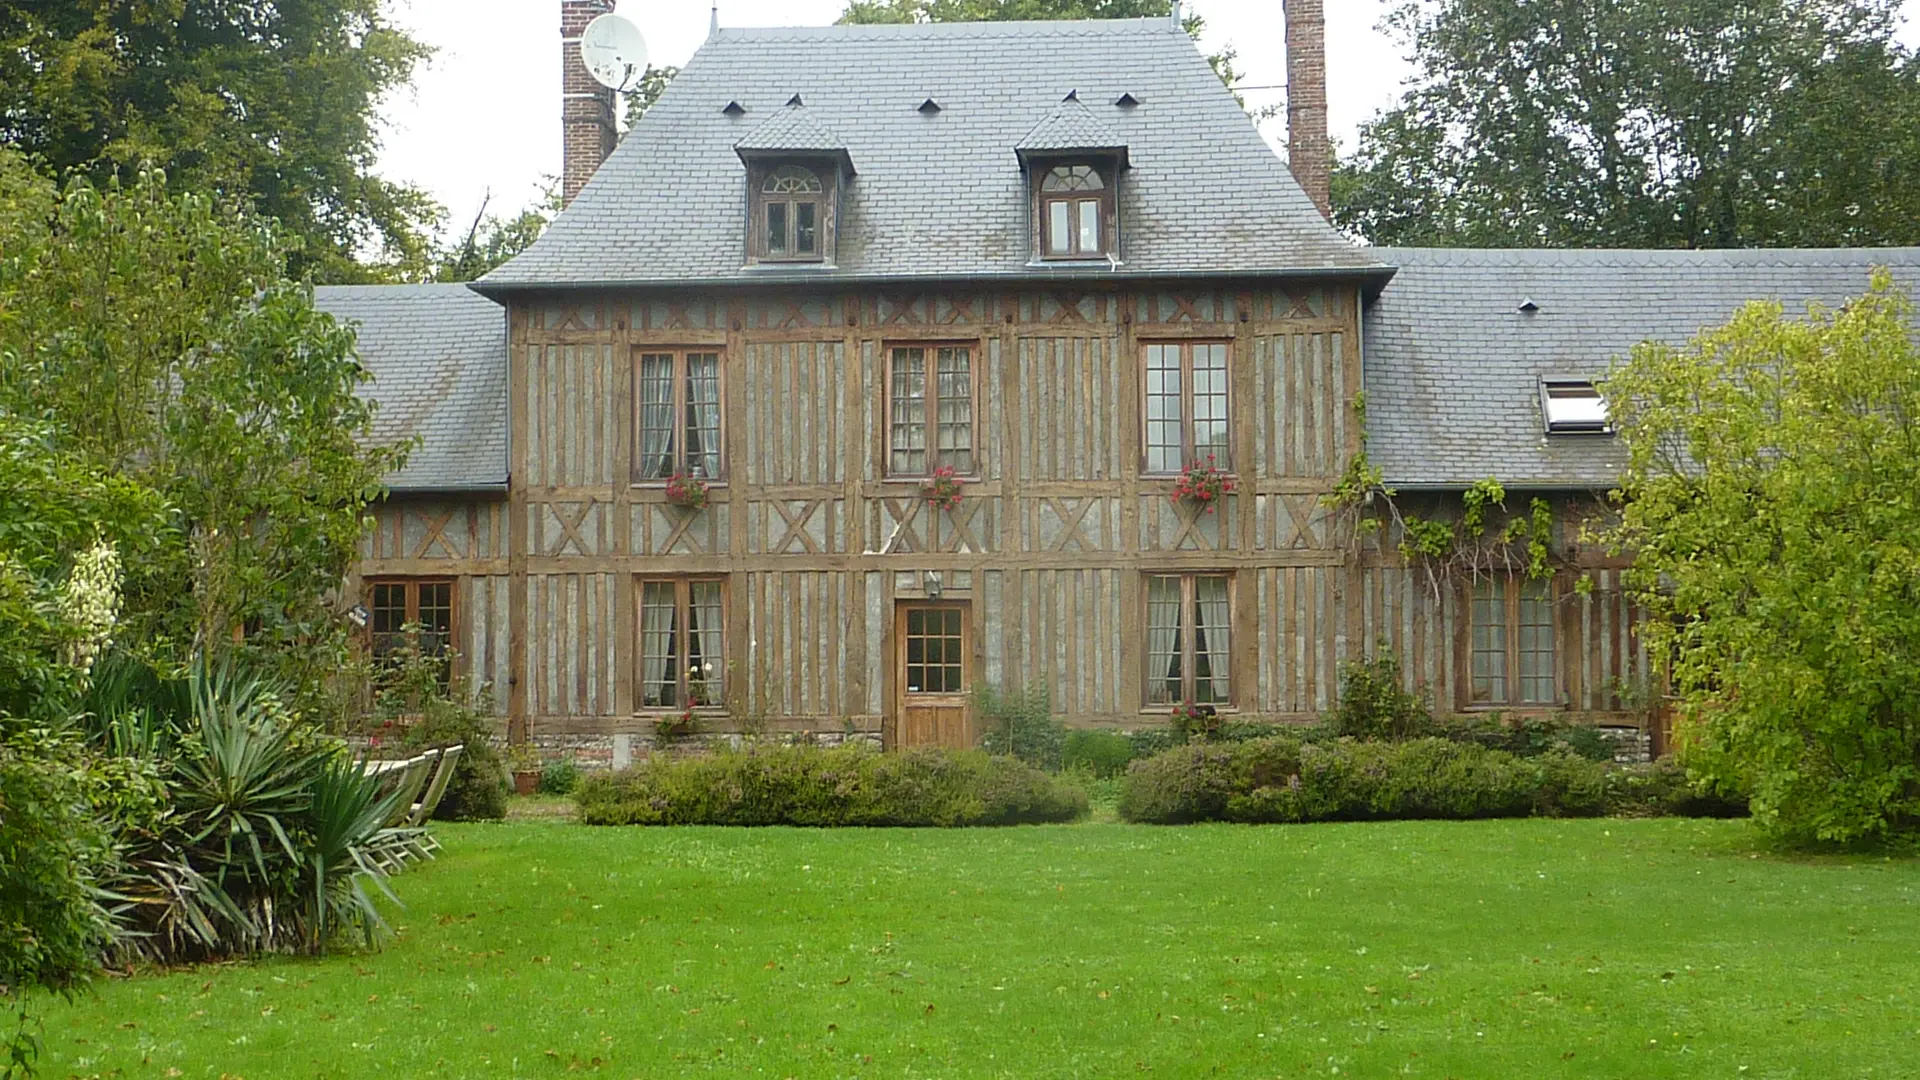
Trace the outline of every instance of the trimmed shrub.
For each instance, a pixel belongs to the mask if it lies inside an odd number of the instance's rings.
[[[1706,790],[1691,779],[1687,769],[1669,756],[1652,763],[1610,770],[1605,777],[1604,797],[1607,813],[1614,816],[1631,817],[1673,816],[1727,818],[1748,816],[1747,799]]]
[[[573,761],[558,761],[546,765],[541,771],[538,783],[538,793],[546,795],[563,796],[572,795],[581,782],[582,772]]]
[[[1122,774],[1134,756],[1134,743],[1125,735],[1108,731],[1076,730],[1067,734],[1062,753],[1062,766],[1065,771],[1086,773],[1099,778],[1111,778]]]
[[[1614,744],[1593,725],[1547,717],[1532,716],[1507,719],[1496,713],[1481,715],[1451,717],[1437,723],[1429,734],[1455,741],[1469,743],[1526,757],[1533,757],[1557,751],[1570,752],[1593,761],[1611,762],[1614,755]]]
[[[618,774],[588,776],[577,792],[580,821],[593,825],[639,825],[975,826],[1072,821],[1088,812],[1085,791],[1013,758],[976,751],[920,750],[883,754],[859,745],[829,748],[794,746],[721,752],[710,756],[678,759],[656,758]]]
[[[1252,823],[1408,819],[1458,819],[1542,816],[1595,816],[1609,809],[1609,773],[1605,766],[1561,749],[1531,759],[1470,744],[1433,738],[1396,742],[1372,742],[1349,739],[1315,743],[1285,736],[1231,745],[1186,746],[1132,764],[1124,779],[1118,810],[1129,821],[1169,824],[1217,820]]]

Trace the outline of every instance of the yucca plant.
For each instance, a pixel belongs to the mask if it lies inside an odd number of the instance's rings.
[[[380,778],[365,772],[357,762],[338,756],[321,767],[312,778],[312,799],[306,815],[307,867],[311,875],[307,914],[307,946],[311,952],[322,952],[331,932],[358,928],[366,944],[373,945],[377,933],[385,931],[386,925],[361,883],[363,878],[374,883],[389,900],[399,901],[386,884],[386,874],[370,859],[368,849],[408,792],[402,789],[383,792]]]

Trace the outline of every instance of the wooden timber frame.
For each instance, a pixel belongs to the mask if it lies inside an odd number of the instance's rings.
[[[1166,722],[1143,702],[1145,576],[1214,571],[1232,576],[1232,695],[1240,720],[1312,720],[1333,705],[1341,665],[1384,643],[1444,710],[1462,700],[1467,605],[1376,540],[1362,547],[1321,503],[1362,443],[1352,404],[1362,388],[1358,284],[1318,279],[1284,284],[1026,286],[1001,289],[602,291],[515,300],[510,314],[510,489],[504,498],[397,497],[383,505],[357,574],[455,576],[465,666],[490,686],[514,736],[650,733],[654,716],[637,708],[637,580],[681,575],[725,578],[726,708],[712,710],[702,728],[885,733],[895,704],[895,611],[899,600],[966,600],[974,679],[1008,687],[1040,683],[1070,723],[1128,729]],[[1214,514],[1195,513],[1171,501],[1175,477],[1142,475],[1144,345],[1219,341],[1229,345],[1229,433],[1236,488]],[[720,353],[724,478],[698,513],[670,505],[660,485],[633,483],[635,358],[642,352],[694,349]],[[937,511],[921,497],[919,479],[887,476],[890,347],[942,344],[972,348],[975,470],[957,510]],[[1617,567],[1596,552],[1575,552],[1597,587],[1577,592],[1570,571],[1555,580],[1559,708],[1609,723],[1630,723],[1617,690],[1648,669]]]

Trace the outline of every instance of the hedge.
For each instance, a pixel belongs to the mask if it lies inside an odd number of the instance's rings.
[[[581,822],[592,825],[986,826],[1071,821],[1087,813],[1087,796],[1080,787],[1011,758],[974,751],[916,750],[885,755],[860,745],[828,749],[798,746],[734,751],[681,759],[655,758],[635,768],[586,778],[576,795]]]
[[[1365,742],[1348,739],[1321,742],[1275,737],[1234,744],[1204,744],[1181,747],[1131,764],[1123,780],[1119,811],[1128,821],[1169,824],[1205,821],[1264,823],[1406,819],[1456,819],[1542,816],[1575,817],[1609,814],[1738,813],[1739,806],[1695,794],[1676,765],[1611,768],[1563,749],[1526,758],[1464,742],[1429,737],[1401,742]]]

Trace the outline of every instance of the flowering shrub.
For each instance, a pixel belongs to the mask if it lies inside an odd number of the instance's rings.
[[[709,485],[701,478],[677,472],[667,482],[665,492],[670,503],[691,510],[701,510],[709,504]]]
[[[121,568],[118,554],[112,542],[101,539],[77,557],[63,597],[67,616],[77,631],[77,638],[68,644],[68,661],[84,673],[91,671],[95,658],[107,644],[117,621],[120,604]]]
[[[922,495],[935,509],[950,511],[957,509],[963,497],[964,481],[958,478],[953,466],[939,466],[922,485]]]
[[[1217,467],[1214,455],[1208,455],[1204,461],[1190,466],[1177,481],[1171,497],[1175,503],[1186,502],[1211,514],[1216,511],[1219,500],[1225,495],[1234,492],[1234,482]]]

